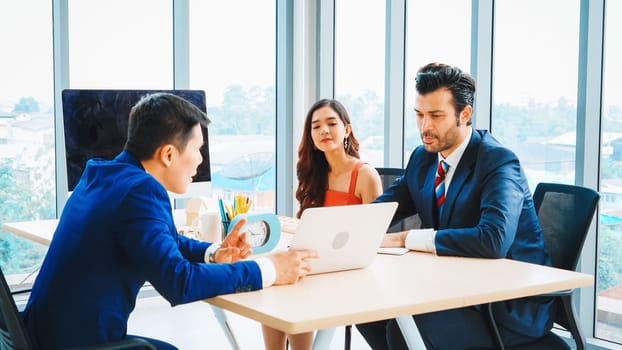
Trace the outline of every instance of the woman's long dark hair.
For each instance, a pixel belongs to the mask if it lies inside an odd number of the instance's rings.
[[[344,106],[336,100],[328,99],[322,99],[313,104],[306,115],[303,131],[303,135],[298,150],[297,174],[298,182],[298,187],[296,191],[296,198],[300,204],[300,208],[296,216],[300,218],[302,213],[306,208],[323,206],[327,187],[329,167],[324,153],[320,150],[315,148],[311,134],[311,126],[313,113],[319,109],[327,106],[337,113],[344,125],[351,125],[350,118]],[[359,143],[351,130],[347,140],[347,146],[344,151],[349,155],[359,159]]]

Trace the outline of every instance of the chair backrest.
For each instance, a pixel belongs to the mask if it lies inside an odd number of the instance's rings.
[[[533,195],[535,207],[544,236],[546,246],[554,267],[570,270],[575,270],[592,220],[596,211],[600,195],[595,191],[588,188],[572,185],[548,183],[538,183]]]
[[[20,315],[7,282],[2,271],[0,269],[0,349],[28,350],[33,348],[33,347],[28,338]]]
[[[389,187],[395,180],[403,175],[405,171],[401,168],[376,168],[380,176],[382,183],[383,190]]]
[[[404,175],[404,169],[400,168],[376,168],[380,176],[382,184],[383,189],[387,189],[391,184],[400,177]],[[390,232],[398,232],[410,229],[419,228],[421,227],[421,222],[418,215],[416,213],[415,215],[405,218],[397,222],[392,224],[387,231]]]

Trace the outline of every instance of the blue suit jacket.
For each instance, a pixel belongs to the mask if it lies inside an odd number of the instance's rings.
[[[399,203],[395,220],[418,213],[424,228],[434,228],[438,230],[435,237],[435,246],[438,255],[460,256],[486,258],[506,258],[550,266],[550,260],[547,254],[528,184],[517,157],[508,149],[503,147],[488,132],[474,129],[469,143],[456,169],[447,192],[441,218],[437,217],[435,204],[434,187],[438,157],[437,153],[429,153],[422,147],[415,148],[411,156],[404,175],[375,201],[395,201]],[[506,327],[518,333],[533,336],[542,336],[552,327],[552,304],[550,298],[508,301],[494,304],[494,310],[498,321]]]
[[[139,161],[129,153],[123,152],[112,161],[96,160],[89,161],[79,183],[66,203],[56,231],[35,283],[24,314],[26,327],[41,349],[54,349],[96,344],[120,339],[125,336],[128,317],[134,306],[139,289],[147,280],[173,305],[190,302],[232,292],[259,289],[262,285],[261,274],[257,262],[247,261],[230,264],[204,264],[204,254],[209,244],[179,236],[174,225],[169,197],[164,187],[143,169]]]

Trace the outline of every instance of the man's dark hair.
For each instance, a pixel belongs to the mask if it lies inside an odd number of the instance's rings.
[[[124,149],[129,152],[140,160],[146,160],[152,158],[157,148],[164,144],[172,144],[182,153],[192,135],[192,130],[198,123],[206,127],[210,122],[204,112],[183,98],[167,93],[154,93],[142,97],[132,108],[129,115],[128,136]]]
[[[473,107],[475,90],[475,80],[469,74],[464,72],[457,67],[453,67],[445,64],[437,63],[431,63],[419,69],[416,78],[416,89],[419,95],[424,95],[442,88],[449,90],[452,95],[452,100],[457,117],[467,104]],[[470,120],[466,125],[471,125]]]

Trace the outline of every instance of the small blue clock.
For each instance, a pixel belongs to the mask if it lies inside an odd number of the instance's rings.
[[[228,234],[240,219],[245,218],[247,219],[247,223],[242,227],[242,231],[246,231],[249,232],[249,240],[252,247],[253,254],[260,254],[272,251],[277,245],[281,236],[281,227],[280,222],[275,214],[267,213],[250,213],[237,215],[228,226]]]

